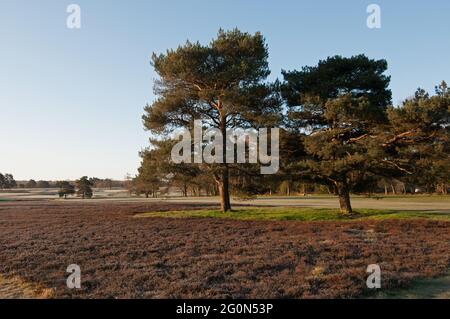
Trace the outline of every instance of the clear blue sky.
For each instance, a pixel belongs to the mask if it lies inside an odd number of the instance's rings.
[[[175,47],[188,39],[205,43],[214,37],[220,27],[227,29],[236,27],[249,32],[262,31],[269,45],[272,78],[279,77],[281,69],[292,69],[315,64],[321,59],[337,54],[347,56],[362,53],[374,58],[384,58],[388,60],[394,104],[412,94],[418,85],[430,91],[442,79],[450,81],[450,0],[415,1],[385,0],[307,1],[221,0],[162,1],[64,0],[0,0],[0,172],[13,173],[16,179],[74,179],[83,175],[122,179],[126,173],[135,174],[139,163],[138,151],[148,145],[149,133],[143,130],[141,118],[145,104],[153,101],[152,84],[155,75],[149,64],[150,54]],[[81,5],[82,26],[80,30],[66,29],[66,7],[72,3]],[[381,5],[382,28],[378,30],[366,28],[366,8],[371,2]]]

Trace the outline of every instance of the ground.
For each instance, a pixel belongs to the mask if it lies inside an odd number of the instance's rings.
[[[374,298],[383,298],[381,299],[391,298],[400,299],[398,298],[407,299],[450,299],[450,275],[441,277],[429,279],[430,278],[425,279],[415,280],[413,281],[408,289],[395,289],[388,291],[382,291],[376,294],[375,294]]]
[[[37,285],[25,282],[21,279],[16,277],[6,277],[0,276],[0,299],[40,299],[51,298],[53,295],[53,289],[44,288],[37,286]]]
[[[124,200],[62,201],[30,201],[0,201],[0,274],[5,278],[20,278],[20,282],[49,291],[46,297],[61,298],[225,298],[343,298],[376,297],[381,293],[394,294],[420,279],[445,276],[450,266],[450,222],[445,218],[366,218],[342,221],[331,218],[327,221],[295,220],[270,220],[223,218],[182,216],[167,219],[162,212],[200,210],[213,211],[216,206],[206,201],[202,203],[161,201],[128,201]],[[382,291],[374,292],[366,288],[367,266],[374,263],[379,264],[382,270]],[[82,272],[82,287],[79,291],[66,288],[66,267],[71,264],[79,264]],[[426,214],[445,213],[446,209],[434,209]],[[240,207],[251,212],[258,208]],[[443,297],[446,289],[435,294]],[[149,211],[161,216],[152,216]],[[3,288],[0,282],[0,297]]]
[[[344,215],[340,213],[339,209],[327,208],[286,207],[257,207],[245,206],[234,209],[225,213],[218,209],[187,210],[173,211],[168,212],[162,211],[154,211],[135,215],[139,218],[152,218],[156,217],[175,218],[210,218],[244,220],[280,220],[303,221],[339,221],[344,222],[351,221],[381,219],[426,219],[450,221],[450,213],[438,211],[415,211],[368,209],[355,209],[351,215]]]
[[[424,212],[443,212],[450,213],[450,196],[420,195],[408,195],[404,196],[352,196],[352,206],[357,209],[365,208],[370,209],[409,210]],[[272,196],[260,197],[254,200],[240,200],[234,197],[231,203],[240,205],[297,207],[320,208],[338,208],[338,202],[335,196],[325,195],[309,195],[307,196],[292,196],[288,197],[280,196]],[[183,204],[192,203],[202,203],[215,205],[219,202],[219,198],[215,197],[170,197],[166,198],[148,199],[144,197],[134,197],[130,198],[127,191],[120,189],[104,190],[106,189],[94,189],[94,201],[104,202],[106,200],[111,201],[144,203],[151,202],[158,202],[179,203]],[[15,200],[19,199],[24,200],[51,199],[57,198],[57,189],[24,189],[0,193],[0,201],[5,200]],[[80,199],[70,198],[71,201],[83,201]]]

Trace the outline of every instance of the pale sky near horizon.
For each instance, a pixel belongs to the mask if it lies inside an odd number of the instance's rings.
[[[235,27],[251,33],[261,31],[267,40],[270,56],[271,80],[280,77],[281,69],[298,69],[305,65],[314,65],[321,59],[338,54],[346,56],[363,53],[372,58],[388,60],[394,104],[411,95],[419,85],[430,92],[440,80],[450,81],[450,0],[415,1],[361,0],[337,1],[317,0],[313,1],[287,0],[270,1],[244,0],[213,1],[209,0],[174,1],[64,0],[0,0],[0,172],[13,174],[17,180],[34,179],[74,179],[84,175],[108,178],[123,179],[127,173],[135,174],[140,162],[138,152],[147,146],[149,134],[143,130],[141,118],[144,106],[154,100],[152,89],[153,81],[156,76],[149,63],[152,52],[163,52],[189,40],[207,43],[215,36],[219,28],[230,29]],[[66,8],[71,2],[81,6],[81,29],[73,30],[66,28]],[[381,29],[370,29],[366,26],[367,6],[372,3],[381,5]]]

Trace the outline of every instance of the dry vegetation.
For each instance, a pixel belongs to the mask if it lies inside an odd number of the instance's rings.
[[[253,221],[204,218],[133,218],[134,214],[152,211],[199,209],[201,205],[142,203],[72,203],[40,202],[0,202],[0,274],[19,277],[52,290],[55,298],[123,298],[206,297],[210,298],[229,297],[290,298],[361,297],[369,292],[365,289],[366,268],[369,263],[380,263],[382,270],[382,283],[385,290],[407,285],[411,279],[445,274],[450,265],[450,222],[434,220],[370,220],[343,222]],[[66,267],[74,262],[82,268],[82,290],[70,290],[66,288]]]
[[[53,289],[48,288],[44,288],[38,285],[32,283],[24,282],[21,278],[17,277],[8,277],[6,278],[0,275],[0,299],[45,299],[52,298],[53,294]]]

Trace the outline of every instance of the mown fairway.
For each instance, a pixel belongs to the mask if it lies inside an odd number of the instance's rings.
[[[47,296],[67,298],[79,297],[92,298],[157,298],[170,297],[199,298],[203,297],[294,298],[353,298],[375,296],[366,287],[366,265],[377,263],[381,266],[383,291],[387,293],[408,285],[413,279],[445,275],[450,265],[450,221],[442,214],[427,218],[401,211],[407,218],[386,218],[393,213],[378,211],[361,211],[361,214],[373,215],[345,221],[336,219],[332,210],[320,210],[315,213],[322,220],[312,221],[315,211],[278,208],[278,214],[303,217],[296,220],[261,220],[264,215],[277,214],[276,209],[259,209],[243,207],[243,218],[213,218],[217,207],[206,204],[190,204],[151,202],[89,201],[41,201],[21,202],[8,201],[0,203],[0,275],[17,278],[33,285],[52,290]],[[66,288],[67,266],[76,263],[82,268],[82,290],[70,290]],[[196,214],[213,214],[210,216],[193,216]],[[182,213],[166,213],[169,211],[182,211]],[[179,216],[165,219],[166,215]]]

